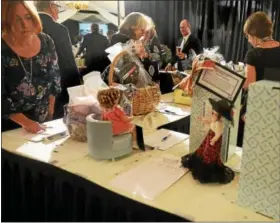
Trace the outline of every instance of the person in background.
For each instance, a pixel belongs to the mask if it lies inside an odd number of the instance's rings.
[[[54,119],[62,118],[64,114],[64,105],[69,102],[69,97],[67,92],[67,88],[75,86],[80,85],[80,74],[75,61],[74,55],[72,50],[72,46],[67,27],[57,22],[58,18],[59,8],[55,1],[43,1],[34,1],[35,6],[38,10],[41,21],[42,22],[43,32],[49,35],[54,41],[57,53],[58,59],[58,64],[60,68],[62,93],[56,99]]]
[[[115,33],[116,32],[112,30],[108,30],[107,32],[107,36],[109,43],[110,45],[111,43],[112,37]]]
[[[243,105],[241,111],[241,115],[239,124],[238,145],[241,147],[243,143],[244,125],[246,109],[246,105],[248,90],[249,85],[257,81],[265,79],[274,80],[280,81],[280,43],[273,39],[273,25],[271,19],[263,12],[259,11],[254,13],[246,20],[243,31],[250,44],[254,47],[246,53],[245,60],[246,67],[245,68],[245,74],[247,78],[244,84],[244,90],[242,100]]]
[[[109,41],[109,44],[111,44],[111,40],[113,35],[118,31],[118,27],[112,23],[108,23],[107,26],[108,30],[107,33],[107,37]]]
[[[4,131],[20,127],[23,127],[27,132],[36,133],[45,129],[45,125],[40,124],[46,121],[52,119],[54,112],[54,108],[56,96],[60,93],[61,89],[60,84],[60,74],[55,47],[54,43],[50,36],[41,32],[42,30],[40,19],[32,3],[25,1],[9,1],[5,0],[1,2],[2,8],[2,26],[1,69],[2,130]]]
[[[191,32],[191,26],[187,19],[185,19],[181,21],[180,26],[180,31],[183,37],[179,39],[176,46],[176,55],[172,57],[174,58],[168,64],[165,69],[167,71],[171,70],[175,70],[174,65],[177,61],[178,63],[178,70],[184,71],[185,70],[190,68],[192,62],[192,58],[189,62],[190,63],[185,63],[187,58],[191,57],[193,53],[198,54],[202,53],[203,49],[200,40],[194,36]]]
[[[145,69],[149,74],[152,78],[153,81],[157,82],[159,79],[159,73],[158,66],[157,62],[154,62],[149,59],[146,51],[145,51],[143,43],[139,40],[144,36],[146,30],[151,26],[150,21],[147,16],[141,13],[137,12],[133,12],[126,16],[124,20],[120,26],[119,31],[112,36],[111,45],[115,45],[117,43],[126,43],[132,40],[135,41],[135,48],[137,48],[137,56],[144,66]],[[108,84],[108,78],[110,67],[109,65],[102,74],[102,79]]]
[[[109,42],[107,38],[99,33],[99,28],[98,24],[92,24],[91,27],[91,33],[84,36],[83,42],[81,44],[76,56],[77,57],[85,50],[86,50],[85,57],[85,65],[87,66],[86,73],[88,73],[92,71],[96,71],[103,72],[103,71],[109,63],[109,60],[107,59],[107,55],[105,51],[109,46]]]

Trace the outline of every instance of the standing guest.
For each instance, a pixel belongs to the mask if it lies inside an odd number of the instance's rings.
[[[157,62],[153,62],[147,57],[148,55],[145,51],[143,43],[139,41],[144,35],[147,28],[151,25],[150,23],[150,19],[145,15],[141,13],[137,12],[133,12],[126,16],[124,20],[120,26],[119,31],[112,36],[111,45],[115,45],[117,43],[126,43],[130,41],[135,41],[136,48],[138,48],[138,55],[139,59],[142,63],[145,69],[149,74],[152,78],[156,83],[159,79],[159,75],[158,66]],[[105,82],[108,83],[108,78],[110,67],[109,65],[104,71],[102,74],[102,77]]]
[[[176,50],[176,54],[170,62],[166,67],[165,70],[169,71],[170,70],[175,70],[174,65],[177,61],[178,63],[178,70],[184,71],[185,70],[191,68],[192,61],[191,57],[193,53],[198,54],[202,53],[203,49],[200,40],[194,36],[191,32],[191,26],[187,19],[185,19],[181,21],[180,26],[180,31],[183,37],[179,39],[177,43]]]
[[[1,74],[2,114],[2,131],[13,129],[19,127],[23,127],[27,132],[36,133],[46,129],[41,123],[46,121],[52,119],[54,112],[55,97],[61,92],[60,83],[60,74],[54,42],[48,35],[41,33],[42,29],[40,20],[35,8],[26,1],[10,1],[4,0],[2,3],[2,23]]]
[[[115,34],[114,34],[112,38],[111,45],[113,45],[119,42],[124,43],[128,42],[130,40],[139,40],[145,34],[145,30],[149,27],[149,21],[147,16],[141,13],[137,12],[133,12],[128,15],[127,15],[122,23],[119,28],[119,31]]]
[[[249,17],[246,21],[244,27],[244,31],[245,35],[248,39],[249,43],[253,46],[253,49],[249,50],[245,56],[246,70],[246,74],[247,78],[243,88],[248,88],[249,84],[260,80],[267,79],[265,76],[265,69],[270,68],[276,68],[280,69],[280,65],[279,61],[280,55],[280,43],[272,38],[273,34],[273,27],[271,19],[263,12],[256,12]],[[280,80],[280,74],[278,74],[278,80]],[[276,77],[274,78],[271,79],[277,79]]]
[[[85,57],[85,64],[87,67],[86,73],[93,71],[98,71],[103,72],[103,71],[109,63],[106,52],[105,51],[108,47],[109,46],[109,42],[107,38],[101,34],[99,32],[99,28],[98,24],[92,24],[91,27],[91,33],[84,36],[83,42],[81,44],[76,56],[77,57],[85,50],[86,50]]]
[[[107,32],[107,36],[109,43],[110,45],[111,43],[112,37],[115,33],[116,32],[112,30],[108,30]]]
[[[238,146],[242,146],[243,142],[244,125],[245,117],[247,96],[248,92],[247,91],[250,84],[263,79],[275,80],[280,81],[280,43],[272,38],[273,34],[273,25],[271,19],[263,12],[258,12],[252,13],[246,21],[244,27],[244,33],[249,42],[254,48],[248,51],[245,57],[245,65],[246,63],[245,71],[247,79],[244,85],[244,89],[242,101],[241,118],[239,123]]]
[[[109,44],[111,44],[111,40],[113,35],[118,31],[118,27],[112,23],[108,23],[107,26],[108,30],[107,33],[107,37],[109,41]]]
[[[59,10],[58,6],[55,1],[38,1],[34,1],[36,7],[39,12],[39,14],[42,24],[43,32],[47,34],[53,38],[57,53],[58,58],[58,62],[61,74],[61,84],[62,90],[61,94],[57,97],[55,107],[55,111],[54,118],[59,118],[63,117],[64,113],[64,105],[69,102],[69,97],[66,88],[76,86],[80,84],[80,75],[76,65],[68,30],[64,25],[57,23]]]

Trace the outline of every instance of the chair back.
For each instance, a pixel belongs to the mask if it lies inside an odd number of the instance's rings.
[[[96,120],[94,114],[91,114],[86,117],[87,122],[87,135],[89,151],[92,147],[95,150],[111,150],[113,145],[113,135],[111,122],[108,121]]]

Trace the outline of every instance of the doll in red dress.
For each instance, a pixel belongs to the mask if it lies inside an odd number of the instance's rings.
[[[121,95],[121,91],[118,89],[113,87],[109,87],[109,88],[98,91],[97,98],[102,109],[102,120],[107,121],[111,121],[112,125],[113,135],[119,135],[127,133],[132,133],[134,139],[135,139],[135,135],[134,131],[135,127],[131,122],[132,121],[132,117],[128,117],[127,115],[119,105],[118,106],[120,99]]]
[[[222,141],[223,125],[222,118],[225,118],[233,123],[232,114],[232,106],[228,104],[227,100],[222,100],[216,101],[210,98],[209,100],[212,106],[212,114],[211,121],[201,118],[197,118],[206,124],[210,124],[210,128],[208,133],[197,150],[195,152],[182,157],[182,165],[187,168],[191,171],[194,178],[198,180],[202,183],[228,183],[233,180],[234,176],[234,172],[229,168],[224,165],[220,157]]]

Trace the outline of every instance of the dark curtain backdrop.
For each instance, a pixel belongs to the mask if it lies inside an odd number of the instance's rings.
[[[235,62],[244,60],[245,54],[250,46],[244,36],[243,31],[243,27],[246,20],[250,14],[256,11],[265,11],[271,18],[274,23],[274,38],[279,41],[280,39],[280,0],[173,0],[169,1],[125,1],[125,11],[126,15],[136,11],[141,12],[149,16],[154,20],[161,42],[169,46],[174,52],[176,40],[180,37],[179,23],[184,17],[190,21],[192,28],[192,33],[198,37],[202,41],[203,47],[212,47],[217,45],[220,46],[220,51],[224,56],[227,61],[231,60]]]

